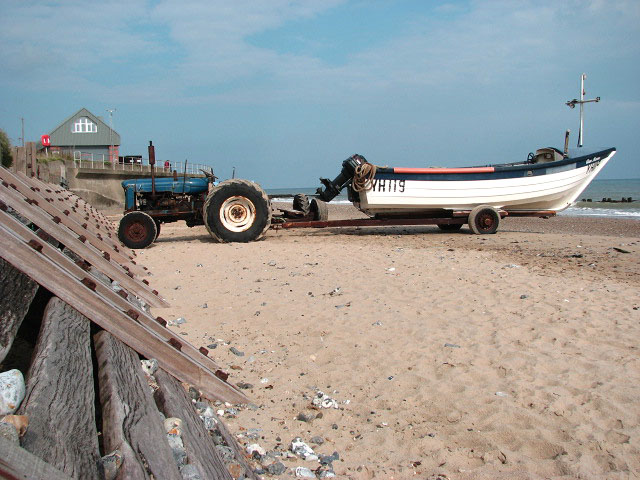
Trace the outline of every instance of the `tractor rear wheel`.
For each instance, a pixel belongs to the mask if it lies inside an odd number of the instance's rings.
[[[209,192],[203,208],[204,223],[211,236],[218,242],[248,242],[257,240],[264,236],[270,226],[272,213],[269,198],[261,187],[253,182],[240,179],[232,179],[221,182]]]
[[[134,211],[126,214],[120,221],[118,231],[118,237],[123,244],[132,249],[141,249],[146,247],[153,243],[157,236],[157,228],[154,219],[146,213],[139,211]]]

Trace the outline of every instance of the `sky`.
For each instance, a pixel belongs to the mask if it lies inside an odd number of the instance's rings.
[[[529,152],[544,146],[563,147],[565,129],[571,129],[571,146],[577,145],[579,109],[570,110],[564,102],[580,96],[580,74],[586,73],[586,98],[602,97],[600,102],[585,105],[584,147],[616,147],[619,151],[598,178],[640,178],[640,4],[639,0],[489,1],[367,0],[119,0],[0,0],[0,127],[19,145],[23,117],[26,141],[37,141],[82,107],[108,121],[107,109],[113,109],[113,128],[122,136],[121,155],[146,155],[148,141],[154,141],[157,159],[212,165],[217,176],[229,179],[235,166],[236,176],[256,181],[266,188],[316,187],[320,176],[335,178],[343,160],[356,152],[380,166],[466,166],[524,160]]]

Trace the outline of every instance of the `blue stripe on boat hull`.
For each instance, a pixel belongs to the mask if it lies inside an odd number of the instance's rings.
[[[616,148],[612,148],[587,155],[582,157],[565,159],[554,162],[535,164],[526,164],[510,166],[495,166],[495,171],[486,173],[394,173],[392,168],[381,168],[377,170],[375,178],[383,180],[405,180],[428,181],[465,181],[505,179],[538,176],[552,174],[584,167],[600,158],[605,158],[613,152]]]

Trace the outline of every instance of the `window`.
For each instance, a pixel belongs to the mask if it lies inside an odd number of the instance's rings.
[[[79,117],[75,122],[73,126],[72,133],[97,133],[97,125],[91,121],[88,117]]]

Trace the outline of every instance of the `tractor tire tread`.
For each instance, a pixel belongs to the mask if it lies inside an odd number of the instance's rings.
[[[219,183],[218,185],[212,188],[208,194],[203,207],[203,215],[205,227],[213,239],[219,243],[227,243],[231,241],[221,236],[219,232],[209,224],[209,217],[208,212],[217,193],[224,189],[233,188],[233,186],[240,186],[247,187],[259,196],[260,199],[266,206],[267,221],[262,229],[251,241],[257,241],[264,237],[271,225],[272,211],[271,204],[268,196],[264,190],[257,184],[248,180],[240,179],[230,179]]]

